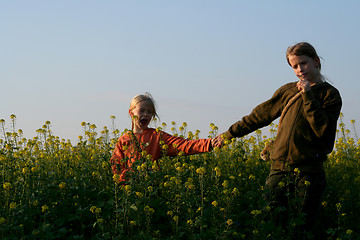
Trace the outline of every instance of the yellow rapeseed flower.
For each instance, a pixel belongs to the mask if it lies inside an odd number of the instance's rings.
[[[9,205],[10,210],[11,209],[15,209],[17,206],[16,202],[11,202]]]
[[[154,209],[148,206],[145,206],[144,209],[144,211],[150,215],[154,213],[156,211]]]
[[[228,219],[226,222],[228,226],[231,226],[233,224],[233,220],[232,219]]]
[[[48,212],[49,208],[47,205],[43,205],[42,208],[42,212]]]
[[[214,170],[216,172],[216,176],[221,176],[221,171],[219,167],[215,167]]]
[[[135,193],[137,197],[142,198],[143,197],[143,193],[139,192],[137,192]]]
[[[4,217],[0,217],[0,225],[6,222],[6,219]]]
[[[213,201],[212,204],[215,208],[216,207],[218,206],[218,202],[217,201]]]
[[[189,179],[186,183],[185,181],[185,187],[187,187],[189,189],[193,189],[195,186],[192,181],[192,178],[190,182]]]
[[[228,188],[229,186],[229,181],[228,180],[224,180],[224,183],[223,181],[222,185],[224,188]]]
[[[341,203],[337,203],[336,205],[337,211],[340,211],[341,207]]]
[[[253,210],[252,209],[251,214],[256,216],[257,215],[261,214],[261,210]]]
[[[197,173],[202,175],[203,174],[207,171],[206,170],[204,167],[201,167],[196,170]]]
[[[126,192],[127,192],[131,191],[132,187],[130,185],[126,185],[124,188]]]
[[[236,188],[233,188],[232,193],[236,195],[237,194],[239,194],[239,192],[238,188],[234,187]]]
[[[91,212],[94,213],[95,213],[96,207],[97,206],[92,206],[90,209]]]
[[[116,174],[114,174],[113,177],[113,181],[118,182],[120,178],[120,175]]]
[[[143,171],[147,169],[147,165],[148,164],[144,163],[141,165],[141,170]]]
[[[154,170],[158,170],[159,168],[155,160],[152,165],[152,169]]]
[[[256,178],[255,175],[251,174],[249,176],[249,180],[254,180]]]
[[[3,188],[6,190],[10,190],[12,186],[11,183],[7,182],[3,184]]]
[[[61,182],[59,185],[60,190],[61,189],[64,189],[66,187],[66,183],[65,182]]]

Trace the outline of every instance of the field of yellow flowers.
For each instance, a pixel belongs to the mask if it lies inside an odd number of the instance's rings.
[[[113,124],[110,130],[106,127],[99,131],[94,124],[82,122],[83,132],[76,144],[53,135],[49,120],[36,132],[37,136],[31,139],[24,138],[22,130],[15,129],[16,115],[11,115],[8,123],[0,119],[0,239],[291,239],[291,233],[302,221],[301,216],[290,216],[288,226],[282,229],[276,228],[269,214],[269,207],[263,199],[265,179],[269,171],[269,163],[260,160],[259,154],[267,141],[274,137],[276,125],[271,125],[269,137],[259,131],[253,135],[231,141],[221,149],[215,149],[209,153],[189,156],[165,157],[159,160],[160,170],[145,155],[134,167],[134,174],[129,184],[125,186],[118,184],[110,168],[109,161],[116,142],[121,133]],[[360,239],[360,143],[355,130],[355,120],[351,121],[352,131],[347,129],[340,118],[335,149],[329,156],[326,166],[328,185],[322,204],[319,228],[322,233],[322,239]],[[199,132],[188,132],[186,122],[179,127],[173,122],[170,128],[164,123],[160,126],[163,130],[189,138],[198,138]],[[217,127],[211,123],[209,136],[214,137],[217,133]]]

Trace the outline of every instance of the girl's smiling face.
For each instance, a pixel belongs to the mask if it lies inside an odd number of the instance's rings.
[[[147,101],[142,101],[137,104],[136,105],[134,109],[130,110],[129,111],[130,116],[132,117],[133,125],[133,131],[136,133],[140,133],[144,130],[148,128],[148,126],[154,115],[154,110],[150,103],[145,102]]]

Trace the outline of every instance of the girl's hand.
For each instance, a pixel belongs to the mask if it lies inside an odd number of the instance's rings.
[[[223,144],[224,138],[223,140],[222,134],[219,134],[219,135],[212,139],[211,140],[211,141],[213,148],[216,147],[221,147]]]
[[[310,81],[306,80],[299,80],[297,83],[297,87],[299,91],[304,92],[306,92],[310,90]]]

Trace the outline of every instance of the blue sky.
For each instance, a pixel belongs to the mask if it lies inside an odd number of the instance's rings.
[[[150,92],[156,100],[161,121],[170,125],[171,121],[187,122],[189,130],[201,130],[201,137],[207,137],[210,123],[217,125],[220,132],[226,131],[230,125],[250,113],[255,106],[271,97],[274,91],[283,84],[297,80],[291,68],[286,63],[285,52],[287,47],[298,42],[307,41],[314,45],[322,59],[322,72],[340,92],[343,98],[343,111],[345,124],[350,128],[350,119],[360,120],[360,83],[357,71],[360,53],[359,18],[360,1],[243,1],[239,0],[217,1],[211,0],[155,1],[91,1],[87,0],[69,1],[24,1],[14,0],[0,2],[0,72],[1,90],[0,118],[6,120],[8,129],[11,114],[17,115],[17,127],[22,129],[27,138],[36,136],[35,131],[49,119],[54,135],[77,142],[77,136],[82,134],[81,122],[95,123],[99,133],[104,126],[111,126],[110,116],[116,115],[116,127],[122,130],[131,126],[128,111],[130,100],[135,95]]]

